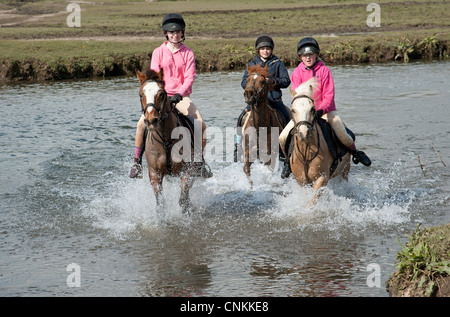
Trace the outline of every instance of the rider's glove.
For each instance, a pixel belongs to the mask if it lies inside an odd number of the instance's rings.
[[[178,93],[177,92],[174,96],[170,97],[170,103],[172,107],[175,107],[177,103],[178,103],[184,98]]]
[[[321,109],[317,109],[315,115],[317,119],[318,119],[322,117],[324,111]]]

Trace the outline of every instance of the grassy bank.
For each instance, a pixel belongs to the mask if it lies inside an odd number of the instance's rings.
[[[450,297],[450,224],[446,225],[421,229],[419,226],[414,233],[409,237],[409,240],[397,255],[397,267],[398,271],[391,276],[387,283],[387,288],[391,296],[410,297],[430,297],[434,296],[445,297]]]
[[[447,11],[448,1],[425,2],[419,1],[379,1],[381,27],[369,27],[366,21],[369,13],[366,9],[368,1],[345,1],[321,0],[311,4],[307,1],[282,0],[277,2],[252,0],[242,1],[162,1],[156,2],[115,0],[80,2],[80,27],[68,27],[66,7],[68,2],[45,0],[14,1],[0,0],[0,80],[42,80],[123,75],[132,73],[150,60],[152,50],[164,41],[159,23],[166,12],[181,12],[187,23],[186,44],[195,51],[198,72],[208,71],[242,69],[247,62],[252,59],[254,41],[258,35],[269,34],[274,38],[276,47],[274,53],[292,67],[297,65],[296,44],[301,37],[314,35],[321,45],[323,60],[328,64],[348,64],[398,61],[402,62],[420,59],[448,58],[450,38],[450,24]]]

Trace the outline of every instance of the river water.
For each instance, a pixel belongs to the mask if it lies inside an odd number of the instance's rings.
[[[305,206],[313,194],[311,189],[298,187],[294,179],[282,180],[279,171],[272,173],[259,163],[252,167],[254,189],[250,188],[240,163],[230,162],[221,150],[209,151],[206,158],[215,176],[206,180],[197,180],[191,192],[195,212],[190,216],[183,215],[177,204],[179,193],[179,179],[166,179],[164,198],[167,206],[163,213],[155,212],[155,200],[147,177],[136,181],[127,177],[132,164],[135,126],[139,116],[138,82],[136,78],[122,78],[4,85],[0,87],[1,126],[0,131],[1,160],[0,203],[0,296],[338,296],[388,296],[384,283],[395,270],[396,253],[417,224],[432,226],[450,222],[449,201],[449,168],[444,166],[433,148],[433,143],[445,164],[450,164],[450,120],[449,62],[421,63],[331,67],[336,86],[336,102],[341,117],[356,134],[358,147],[369,155],[374,164],[369,168],[353,164],[348,183],[338,179],[331,181],[314,208]],[[235,120],[244,106],[243,91],[240,86],[241,72],[198,74],[192,96],[208,125],[218,135],[235,126]],[[289,92],[284,90],[284,102],[290,103]],[[418,156],[425,169],[420,170]]]

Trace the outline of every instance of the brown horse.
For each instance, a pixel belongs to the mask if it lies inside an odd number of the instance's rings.
[[[165,175],[177,176],[181,177],[181,194],[179,203],[184,212],[188,211],[190,206],[189,192],[194,182],[195,165],[191,142],[190,132],[185,128],[178,128],[178,119],[174,107],[170,105],[169,99],[164,89],[163,70],[157,73],[152,70],[147,70],[144,74],[137,70],[135,70],[140,83],[140,88],[139,93],[148,133],[145,142],[145,155],[148,167],[150,182],[153,188],[157,203],[157,208],[162,208],[162,187],[163,179]]]
[[[340,175],[348,182],[348,176],[350,169],[350,154],[347,152],[338,162],[336,167],[332,169],[333,157],[324,138],[322,131],[317,121],[318,117],[316,113],[313,98],[312,100],[313,91],[317,84],[315,77],[302,84],[294,91],[291,90],[293,120],[295,125],[292,131],[294,144],[290,158],[291,169],[294,176],[298,183],[302,185],[312,184],[315,190],[327,185],[330,179]],[[314,203],[317,198],[316,195],[310,203]]]
[[[248,76],[244,93],[245,102],[250,105],[250,111],[244,116],[242,125],[244,148],[244,165],[243,169],[248,178],[251,185],[253,185],[250,175],[250,168],[252,163],[257,159],[269,166],[273,169],[279,150],[278,136],[283,127],[278,118],[276,111],[269,106],[267,96],[269,90],[273,89],[273,85],[269,83],[268,78],[269,78],[267,66],[263,67],[259,64],[252,66],[247,66]]]

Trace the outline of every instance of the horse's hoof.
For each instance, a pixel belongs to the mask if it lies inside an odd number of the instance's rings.
[[[213,174],[209,166],[205,163],[202,167],[201,172],[203,178],[210,178],[214,175]]]
[[[182,213],[185,215],[190,215],[192,211],[192,207],[190,203],[191,202],[180,202],[179,204],[182,210]]]

